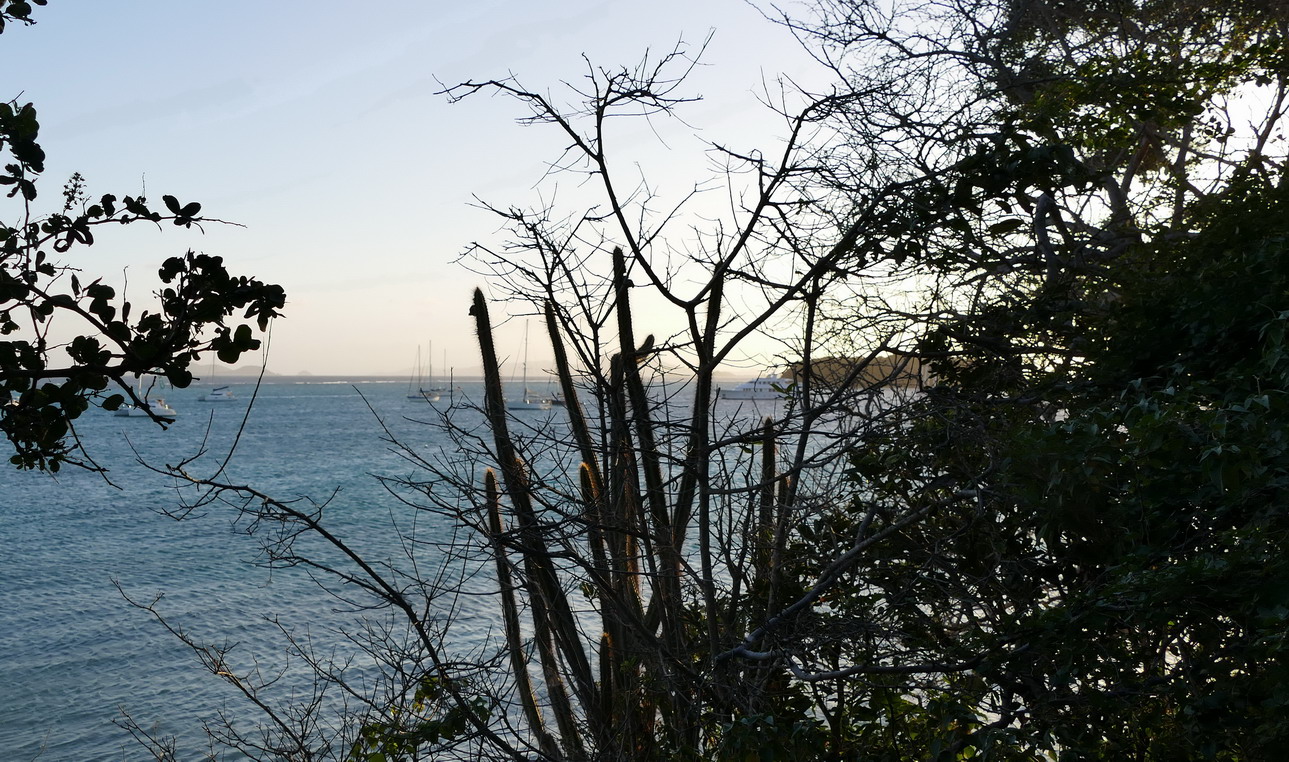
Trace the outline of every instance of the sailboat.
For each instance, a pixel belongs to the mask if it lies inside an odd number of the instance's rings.
[[[136,382],[136,395],[143,401],[144,405],[128,404],[123,404],[113,412],[116,417],[150,417],[149,412],[158,416],[170,418],[176,417],[177,413],[174,408],[168,405],[161,397],[149,398],[142,384],[141,376]]]
[[[432,358],[432,341],[428,348],[429,360],[428,383],[433,384],[428,391],[439,393],[446,391],[451,391],[450,387],[445,387],[441,384],[433,385],[435,382],[433,371]],[[446,350],[443,351],[443,366],[447,367]]]
[[[424,383],[425,379],[422,374],[422,367],[420,349],[418,345],[417,349],[416,362],[406,395],[408,399],[414,399],[434,402],[440,399],[438,393],[424,388]]]
[[[519,411],[528,410],[549,410],[551,406],[551,400],[533,394],[527,387],[527,362],[528,340],[528,325],[525,324],[521,387],[523,391],[522,397],[518,400],[507,400],[506,405],[507,409]]]
[[[200,396],[197,400],[205,402],[228,402],[237,401],[228,384],[214,387]],[[213,382],[215,378],[216,364],[216,357],[212,356],[212,367],[210,379]]]
[[[236,401],[236,398],[229,386],[225,385],[212,388],[211,390],[199,397],[199,401],[213,402],[226,401]]]

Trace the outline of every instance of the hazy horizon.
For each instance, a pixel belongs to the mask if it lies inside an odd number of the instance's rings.
[[[36,104],[47,162],[36,212],[57,211],[60,185],[76,171],[84,175],[88,194],[167,194],[204,204],[202,213],[236,225],[206,224],[204,231],[133,226],[102,231],[92,249],[77,247],[59,258],[143,301],[156,288],[155,273],[162,260],[190,248],[223,257],[232,271],[282,285],[288,296],[285,317],[273,325],[269,364],[278,372],[398,374],[410,371],[418,345],[434,344],[434,362],[478,356],[468,309],[473,289],[491,284],[455,261],[473,241],[501,244],[497,222],[478,202],[525,206],[561,191],[566,210],[577,210],[576,179],[543,178],[566,142],[553,129],[515,124],[528,110],[508,99],[480,97],[452,105],[438,92],[455,81],[515,76],[528,87],[560,94],[561,82],[579,82],[588,66],[630,67],[685,40],[695,52],[714,35],[682,94],[703,100],[685,105],[678,120],[615,123],[613,159],[628,168],[636,162],[662,200],[683,196],[713,176],[709,145],[717,141],[746,153],[777,148],[784,120],[761,103],[781,72],[807,83],[821,70],[790,33],[741,0],[665,1],[647,7],[590,0],[565,0],[537,5],[488,2],[450,6],[395,0],[354,11],[337,3],[312,4],[306,13],[289,4],[195,4],[140,0],[126,5],[57,3],[35,9],[36,25],[6,28],[0,54],[15,84],[9,94]],[[494,306],[498,347],[518,353],[526,317],[506,316],[505,304]],[[746,374],[755,375],[776,346],[753,339]],[[113,73],[110,86],[87,85],[86,68]],[[651,325],[647,315],[638,329],[667,337],[677,326]],[[550,354],[535,333],[531,355]]]

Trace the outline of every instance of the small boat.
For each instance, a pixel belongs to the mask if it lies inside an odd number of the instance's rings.
[[[199,401],[210,402],[233,401],[238,401],[228,385],[213,388],[199,397]]]
[[[429,383],[434,384],[430,387],[429,391],[433,393],[451,392],[451,379],[446,386],[441,382],[436,383],[434,379],[432,360],[432,341],[429,346],[429,365],[427,377]],[[446,350],[443,351],[443,366],[447,366]]]
[[[525,396],[519,400],[507,401],[506,408],[513,411],[531,411],[550,410],[552,406],[551,401],[543,398],[531,397]]]
[[[786,388],[792,380],[778,377],[762,377],[741,383],[736,387],[730,390],[721,389],[720,398],[730,400],[777,400],[787,396]]]
[[[141,377],[136,377],[136,383],[135,398],[142,400],[142,404],[123,404],[114,411],[114,415],[118,417],[150,417],[149,412],[158,416],[173,418],[178,413],[160,397],[150,398],[147,393],[152,390],[157,382],[155,381],[145,386]]]
[[[423,374],[420,350],[418,345],[415,365],[410,379],[406,396],[409,399],[437,402],[441,396],[435,391],[425,388],[425,378]]]
[[[205,393],[198,397],[198,401],[209,402],[229,402],[238,401],[228,385],[216,386]],[[212,354],[211,363],[211,368],[209,380],[212,384],[215,382],[217,367],[217,357]]]
[[[506,401],[506,409],[519,411],[528,410],[550,410],[553,403],[551,399],[545,398],[535,394],[525,388],[525,394],[518,400]]]
[[[118,417],[149,417],[149,409],[157,416],[176,418],[177,412],[161,398],[145,399],[146,408],[140,405],[122,405],[113,414]]]
[[[527,374],[528,327],[525,323],[524,348],[522,367],[522,380],[523,396],[518,400],[507,400],[505,405],[508,410],[522,411],[541,410],[549,410],[552,406],[551,400],[534,393],[526,387]]]

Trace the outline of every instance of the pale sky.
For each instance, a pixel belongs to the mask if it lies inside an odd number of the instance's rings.
[[[757,103],[766,82],[784,74],[802,82],[821,81],[822,75],[792,36],[742,0],[660,0],[638,3],[585,0],[440,2],[399,0],[366,3],[305,0],[190,2],[171,0],[50,0],[33,27],[10,26],[0,37],[0,65],[6,73],[4,96],[36,103],[48,160],[39,209],[57,209],[61,186],[74,170],[86,176],[91,194],[174,195],[182,202],[201,201],[204,214],[246,227],[207,226],[205,234],[140,226],[100,231],[95,247],[74,249],[65,260],[90,274],[129,279],[132,295],[152,290],[160,261],[190,248],[225,257],[231,271],[282,284],[288,293],[286,318],[275,323],[269,368],[278,373],[401,374],[411,365],[418,346],[433,340],[435,363],[477,369],[478,354],[467,312],[472,288],[489,284],[452,261],[474,240],[499,243],[496,219],[470,206],[475,195],[503,206],[533,202],[546,160],[555,159],[563,143],[551,128],[518,126],[523,106],[501,98],[475,98],[453,105],[434,93],[445,83],[516,75],[531,90],[553,90],[586,72],[582,55],[608,69],[636,63],[647,49],[666,50],[682,38],[697,44],[711,31],[715,37],[685,92],[705,99],[681,112],[698,133],[669,131],[668,152],[644,151],[653,163],[641,168],[655,182],[679,192],[710,176],[700,157],[703,140],[770,150],[783,131],[782,120]],[[648,129],[625,130],[623,152],[655,139]],[[518,346],[522,323],[507,324],[498,345]],[[533,345],[534,362],[546,350]]]

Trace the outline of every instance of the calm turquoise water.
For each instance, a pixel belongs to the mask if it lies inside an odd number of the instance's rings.
[[[161,593],[160,609],[199,639],[240,641],[239,654],[277,664],[279,643],[263,617],[273,614],[327,644],[329,635],[317,622],[352,618],[296,569],[268,571],[250,564],[259,549],[254,539],[231,529],[232,512],[211,506],[204,517],[179,523],[157,512],[179,504],[174,482],[136,465],[132,449],[150,463],[173,463],[200,450],[204,440],[211,453],[194,467],[195,473],[209,473],[214,456],[227,452],[253,388],[234,385],[237,403],[199,403],[199,388],[172,392],[167,398],[181,418],[167,432],[143,418],[120,418],[94,410],[77,426],[94,457],[109,468],[119,490],[92,474],[70,469],[56,477],[0,470],[0,760],[135,760],[147,756],[114,721],[127,711],[141,725],[181,737],[181,759],[198,758],[201,723],[224,705],[241,712],[229,689],[201,669],[193,655],[148,614],[127,604],[113,585],[114,578],[130,596],[146,601]],[[404,382],[264,384],[227,476],[229,481],[249,484],[280,498],[308,496],[321,500],[340,490],[328,507],[328,522],[370,552],[397,554],[388,520],[409,511],[370,475],[409,476],[416,470],[385,444],[377,417],[417,449],[431,451],[444,444],[435,429],[405,419],[432,417],[425,402],[405,399]]]

